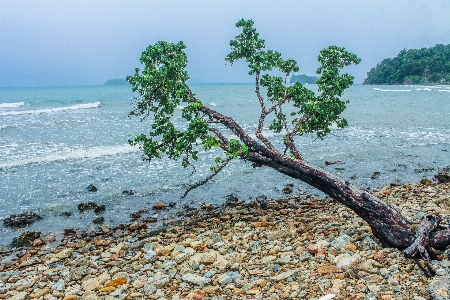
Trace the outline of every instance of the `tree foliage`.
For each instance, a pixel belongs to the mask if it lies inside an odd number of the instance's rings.
[[[434,47],[408,50],[404,49],[394,58],[388,58],[384,60],[368,72],[364,84],[450,84],[450,45],[445,45],[439,44]]]
[[[127,77],[135,94],[135,108],[129,115],[152,119],[151,130],[149,134],[142,134],[129,141],[131,145],[140,145],[147,159],[166,157],[180,159],[183,167],[194,166],[193,162],[198,159],[198,153],[202,148],[206,151],[214,147],[222,147],[225,157],[216,159],[216,164],[211,169],[216,172],[221,164],[235,158],[247,158],[250,146],[238,138],[228,140],[219,132],[224,129],[217,126],[218,120],[202,103],[190,89],[186,83],[189,78],[186,71],[187,59],[185,52],[186,46],[181,42],[175,44],[161,41],[148,47],[142,54],[140,61],[144,66],[143,70],[136,68],[134,76]],[[353,63],[357,64],[360,60],[357,56],[348,52],[343,48],[332,46],[322,50],[318,58],[321,65],[317,71],[321,76],[317,82],[319,89],[318,96],[298,82],[289,86],[286,81],[290,74],[299,71],[296,61],[289,59],[283,59],[279,52],[265,49],[265,40],[260,39],[252,20],[240,19],[235,26],[241,28],[243,32],[230,41],[231,51],[225,59],[232,64],[239,60],[245,60],[248,65],[250,75],[255,76],[256,92],[262,110],[257,135],[260,140],[272,149],[276,148],[261,134],[266,116],[271,115],[273,119],[268,128],[277,133],[284,132],[284,143],[294,156],[301,157],[294,144],[294,137],[309,133],[315,133],[318,138],[323,138],[330,132],[333,125],[344,127],[348,122],[339,116],[345,108],[347,101],[341,100],[342,92],[352,84],[354,78],[347,74],[339,74],[342,68]],[[185,128],[177,128],[173,122],[176,107],[183,105],[182,116],[186,123]],[[288,104],[296,109],[287,116],[282,109]],[[263,73],[274,70],[281,72],[285,78]],[[260,87],[264,87],[266,94],[262,95]]]
[[[225,59],[232,64],[242,59],[248,64],[249,72],[255,79],[255,92],[261,111],[256,132],[247,132],[233,119],[203,105],[186,83],[189,78],[186,70],[187,60],[184,43],[159,42],[148,47],[143,53],[140,60],[144,68],[135,70],[135,75],[127,78],[136,94],[135,109],[129,114],[151,120],[151,131],[147,134],[142,134],[129,141],[131,145],[140,145],[146,159],[166,157],[181,161],[182,166],[194,168],[199,152],[218,148],[222,149],[222,156],[215,159],[210,176],[190,186],[183,197],[191,190],[206,183],[223,169],[232,159],[242,159],[253,163],[255,167],[265,166],[315,187],[352,210],[369,224],[374,236],[379,239],[383,247],[394,247],[402,251],[406,258],[414,258],[427,277],[434,275],[431,260],[438,258],[434,249],[445,249],[450,243],[450,229],[439,225],[441,219],[435,215],[427,215],[419,223],[406,219],[395,209],[374,196],[327,171],[306,161],[296,146],[297,138],[305,134],[315,134],[317,138],[324,138],[334,126],[345,127],[348,123],[340,116],[348,101],[342,99],[343,92],[353,83],[353,76],[340,72],[344,67],[361,62],[357,56],[340,47],[330,46],[320,51],[317,86],[319,90],[316,94],[299,83],[287,84],[288,77],[300,69],[293,59],[283,59],[279,52],[265,49],[265,41],[260,38],[252,20],[241,20],[235,25],[243,31],[230,42],[231,51]],[[280,150],[262,132],[267,128],[279,134],[274,138],[283,137]],[[177,107],[183,107],[181,115],[175,113]],[[268,116],[272,120],[266,124]],[[284,74],[278,77],[275,73]],[[425,265],[419,262],[420,257]],[[181,125],[180,118],[185,122]]]

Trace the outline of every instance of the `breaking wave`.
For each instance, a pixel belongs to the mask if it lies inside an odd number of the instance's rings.
[[[89,159],[107,156],[130,153],[139,151],[139,147],[133,147],[127,144],[115,146],[109,146],[95,147],[87,149],[71,149],[57,152],[53,149],[50,151],[41,155],[35,157],[15,159],[4,162],[0,162],[0,169],[4,169],[32,164],[38,164],[49,163],[57,161],[61,161],[77,159]]]
[[[50,113],[65,111],[79,110],[82,109],[96,108],[100,106],[102,104],[99,102],[92,102],[94,103],[89,103],[73,105],[71,106],[52,108],[42,109],[30,110],[14,111],[0,112],[0,115],[4,116],[13,115],[37,114]]]
[[[22,102],[15,102],[13,103],[0,103],[0,108],[14,108],[22,106],[26,103]]]

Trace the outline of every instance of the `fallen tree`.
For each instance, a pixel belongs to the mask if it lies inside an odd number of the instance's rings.
[[[241,59],[247,62],[250,75],[255,76],[255,91],[261,110],[257,128],[253,135],[247,132],[233,119],[203,105],[186,83],[189,78],[186,71],[187,61],[184,43],[159,42],[148,47],[142,54],[140,62],[145,66],[143,70],[136,69],[135,75],[127,78],[136,94],[135,109],[129,114],[139,116],[143,120],[150,117],[152,130],[148,135],[142,134],[129,141],[133,145],[139,145],[144,153],[144,159],[167,157],[181,161],[182,167],[192,167],[195,172],[194,162],[198,159],[198,151],[207,151],[218,147],[223,150],[224,157],[217,157],[210,176],[188,188],[183,197],[191,190],[206,183],[223,169],[233,158],[253,163],[254,167],[270,167],[293,178],[298,179],[318,189],[352,210],[369,224],[374,235],[385,247],[396,248],[402,251],[407,258],[413,258],[427,276],[434,276],[431,261],[437,257],[435,249],[445,249],[450,242],[450,229],[440,225],[440,218],[436,215],[425,216],[419,223],[406,219],[396,210],[374,196],[327,171],[306,161],[296,146],[295,139],[305,134],[314,134],[321,139],[331,132],[331,126],[346,127],[348,122],[339,116],[345,108],[347,101],[341,99],[344,90],[353,84],[353,76],[339,73],[344,67],[361,62],[358,57],[342,48],[331,46],[322,50],[318,59],[321,65],[316,72],[320,75],[317,95],[299,83],[288,85],[287,80],[291,74],[299,70],[296,61],[289,59],[285,61],[277,51],[265,50],[265,41],[260,39],[252,20],[241,20],[235,25],[243,31],[230,42],[231,51],[225,59],[232,64]],[[274,117],[268,128],[283,136],[283,149],[279,149],[262,133],[268,116]],[[182,117],[186,123],[185,129],[177,128],[173,122],[175,110],[182,102],[185,106],[182,110]],[[284,77],[271,75],[266,72],[280,70]],[[287,105],[291,107],[289,115],[285,113]]]

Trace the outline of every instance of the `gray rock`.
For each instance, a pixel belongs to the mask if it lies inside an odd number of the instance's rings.
[[[401,288],[398,286],[394,286],[392,287],[395,292],[401,292]]]
[[[330,246],[335,248],[338,249],[345,248],[345,246],[351,242],[351,237],[345,234],[341,234],[333,240],[330,244]]]
[[[282,256],[278,259],[275,262],[281,265],[287,264],[291,262],[291,260],[292,260],[290,255],[285,255],[287,256]]]
[[[276,282],[284,280],[291,276],[298,271],[295,269],[293,270],[291,270],[284,272],[281,273],[276,276],[270,277],[270,280]]]
[[[165,261],[164,261],[163,265],[165,269],[169,269],[177,265],[177,263],[175,261],[171,260],[167,260]]]
[[[210,270],[206,272],[203,276],[207,278],[211,278],[212,276],[216,274],[216,271],[212,270]]]
[[[34,285],[35,282],[34,279],[30,278],[21,278],[23,279],[19,279],[14,285],[14,288],[19,291],[25,290],[25,289],[29,288]]]
[[[57,282],[52,285],[52,289],[54,290],[61,291],[65,290],[65,285],[66,285],[64,280],[60,279]]]
[[[222,285],[226,285],[232,282],[232,278],[228,275],[227,274],[223,274],[221,275],[217,278],[217,282]]]
[[[182,276],[182,280],[186,282],[189,282],[198,285],[203,285],[211,282],[211,278],[208,278],[194,274],[188,273],[187,273]]]
[[[11,285],[7,283],[4,283],[1,279],[0,281],[0,294],[4,294],[9,291],[9,290],[11,287]]]
[[[147,283],[148,284],[150,284],[156,287],[157,288],[162,288],[166,286],[167,286],[170,281],[170,277],[167,275],[159,275],[161,276],[157,276],[148,278]]]
[[[421,211],[419,212],[415,215],[414,219],[418,219],[419,220],[423,218],[426,214],[426,213]]]
[[[334,260],[334,261],[337,267],[343,270],[345,270],[351,267],[357,263],[358,259],[358,257],[350,255],[351,254],[344,254],[337,256]]]
[[[371,294],[366,295],[364,299],[365,300],[377,300],[375,296],[373,295],[375,294],[369,293]]]
[[[11,300],[22,300],[26,299],[26,297],[30,294],[26,292],[20,292],[16,294],[10,298],[8,299]]]

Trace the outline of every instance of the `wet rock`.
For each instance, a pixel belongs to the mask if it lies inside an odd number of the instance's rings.
[[[230,194],[225,197],[225,202],[228,204],[233,203],[238,201],[238,199],[237,195],[233,194]]]
[[[436,174],[434,177],[437,181],[439,184],[446,183],[450,182],[450,173],[446,172],[443,172]]]
[[[100,217],[102,216],[95,218],[92,222],[95,224],[103,224],[104,220],[105,221],[104,217]]]
[[[72,216],[73,213],[71,212],[66,211],[64,212],[60,212],[55,215],[59,216],[68,217]]]
[[[86,203],[82,203],[78,204],[78,209],[80,212],[84,212],[86,211],[95,209],[98,205],[94,202],[84,202]]]
[[[101,205],[94,207],[94,212],[98,214],[99,213],[101,213],[105,211],[105,205]]]
[[[20,214],[16,215],[12,215],[9,217],[3,220],[4,225],[8,227],[24,227],[37,221],[43,219],[42,217],[37,214],[33,212],[27,212]]]
[[[76,234],[76,233],[75,229],[71,228],[66,228],[68,229],[64,229],[64,235],[67,236],[75,236]]]
[[[96,186],[92,184],[91,184],[85,189],[89,192],[97,192],[98,190]]]
[[[12,247],[21,247],[28,246],[30,245],[32,241],[39,238],[41,233],[39,232],[29,231],[25,231],[18,237],[14,238],[11,244]]]
[[[268,201],[267,196],[263,195],[259,196],[258,197],[257,195],[256,200],[262,208],[266,208],[268,204]]]
[[[168,231],[166,227],[158,227],[160,228],[155,228],[151,230],[149,230],[146,234],[147,237],[149,237],[157,235],[160,233]]]
[[[126,190],[122,191],[122,194],[126,195],[131,196],[135,195],[135,191],[133,190]]]
[[[163,203],[155,203],[157,204],[153,205],[153,209],[157,210],[161,210],[166,208],[166,205]]]
[[[339,160],[335,161],[325,161],[325,165],[330,165],[339,164],[343,164],[343,162]]]
[[[130,217],[134,220],[139,219],[142,215],[143,214],[149,213],[148,212],[148,210],[140,210],[134,213],[130,214]]]
[[[430,179],[425,177],[421,179],[420,183],[424,185],[429,185],[433,183],[434,182]]]
[[[293,191],[291,187],[286,187],[284,188],[283,188],[282,192],[285,194],[292,194]]]
[[[371,179],[377,179],[375,178],[379,177],[380,173],[379,171],[375,171],[371,176]]]
[[[390,183],[390,186],[393,187],[397,186],[401,186],[401,181],[399,179],[395,179],[394,181]]]

